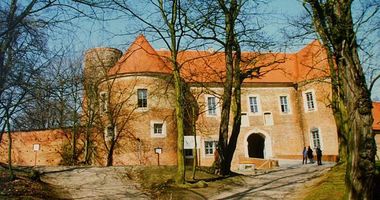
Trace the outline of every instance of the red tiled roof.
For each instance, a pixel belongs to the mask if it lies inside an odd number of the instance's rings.
[[[380,131],[380,102],[373,102],[373,107],[372,111],[374,120],[373,125],[373,130],[377,130]]]
[[[119,60],[114,67],[111,68],[109,72],[110,75],[116,74],[133,73],[147,72],[162,73],[171,73],[171,70],[157,53],[149,43],[143,35],[139,35],[126,52]]]
[[[324,59],[324,53],[319,42],[315,40],[296,53],[265,53],[261,54],[254,52],[242,52],[242,58],[241,69],[244,71],[253,67],[262,67],[260,73],[262,74],[260,78],[248,78],[243,82],[250,83],[295,83],[320,77],[327,75],[327,63]],[[169,62],[170,55],[170,51],[155,51],[143,35],[139,35],[115,66],[110,70],[110,74],[118,74],[144,72],[165,73],[171,73],[172,68]],[[178,52],[178,61],[181,65],[181,73],[183,78],[189,82],[214,83],[223,82],[225,75],[225,54],[221,52],[190,50]]]

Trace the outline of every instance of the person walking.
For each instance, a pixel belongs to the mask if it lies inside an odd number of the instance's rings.
[[[302,152],[303,158],[302,164],[307,164],[307,151],[306,147],[304,147]]]
[[[316,151],[317,159],[317,163],[318,165],[322,165],[321,159],[322,157],[322,152],[319,146],[318,148],[317,146]]]
[[[310,163],[314,163],[313,158],[313,152],[311,148],[310,149],[310,145],[309,147],[308,145],[307,156],[309,159]]]

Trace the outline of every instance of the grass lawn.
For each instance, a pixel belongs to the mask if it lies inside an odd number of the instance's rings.
[[[306,190],[308,190],[304,199],[307,200],[311,199],[316,200],[338,200],[343,199],[345,191],[344,179],[345,175],[345,165],[338,165],[333,167],[331,171],[324,175],[319,182]],[[380,161],[376,161],[376,166],[377,170],[376,175],[374,182],[375,186],[374,193],[374,199],[380,199]]]

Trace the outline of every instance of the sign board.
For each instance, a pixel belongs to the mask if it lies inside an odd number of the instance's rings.
[[[195,143],[194,136],[184,136],[184,149],[194,149],[195,147]],[[200,136],[196,136],[197,148],[198,149],[200,149],[201,144],[200,140]]]
[[[162,148],[158,147],[154,149],[156,154],[161,154],[162,152]]]
[[[33,144],[33,150],[35,151],[39,151],[40,149],[40,144]]]

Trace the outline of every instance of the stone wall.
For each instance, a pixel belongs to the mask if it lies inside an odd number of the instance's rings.
[[[61,130],[43,130],[39,131],[12,132],[12,163],[19,165],[33,166],[37,165],[45,165],[54,166],[59,165],[62,159],[61,155],[63,146],[67,140],[67,135]],[[0,162],[8,163],[8,138],[5,132],[2,142],[0,145]],[[39,145],[39,149],[34,150],[34,145]]]

